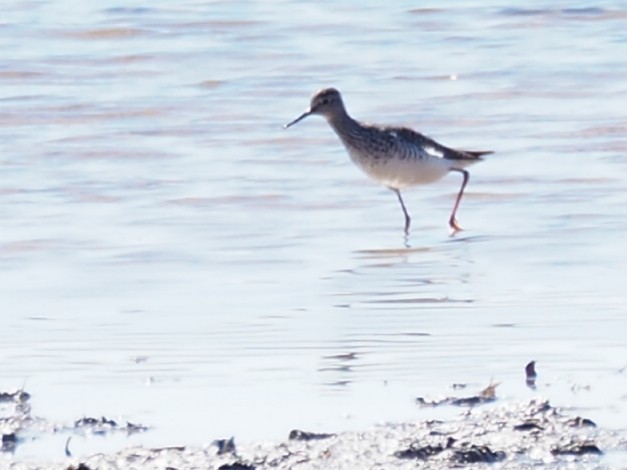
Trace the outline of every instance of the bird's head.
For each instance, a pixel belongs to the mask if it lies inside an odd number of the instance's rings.
[[[321,115],[327,118],[344,111],[344,106],[340,92],[334,88],[326,88],[317,92],[311,99],[309,109],[297,118],[283,127],[287,128],[307,117],[311,115]]]

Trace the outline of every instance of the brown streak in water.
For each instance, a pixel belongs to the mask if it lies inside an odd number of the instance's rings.
[[[594,137],[617,136],[622,136],[627,137],[627,125],[619,125],[617,126],[613,126],[593,127],[580,130],[576,132],[570,133],[565,133],[564,137]]]
[[[97,29],[81,31],[75,31],[57,32],[57,36],[81,39],[101,40],[99,39],[124,39],[148,34],[150,31],[134,28],[104,28],[102,29]]]
[[[419,247],[415,248],[401,248],[379,249],[372,249],[358,250],[353,253],[360,255],[364,255],[364,258],[393,256],[404,255],[412,253],[430,252],[434,251],[433,248],[423,247]]]
[[[442,12],[443,10],[442,9],[425,7],[426,8],[416,8],[408,10],[408,13],[413,14],[437,14]]]
[[[112,63],[119,63],[126,64],[133,63],[150,61],[155,59],[155,57],[151,55],[139,54],[133,54],[129,55],[126,55],[114,57],[108,60]]]
[[[24,71],[15,71],[10,70],[6,71],[0,71],[0,79],[26,79],[30,78],[46,76],[46,74],[40,72]]]
[[[223,85],[225,83],[224,82],[220,80],[215,80],[209,79],[199,83],[198,86],[203,88],[214,89],[219,87]]]

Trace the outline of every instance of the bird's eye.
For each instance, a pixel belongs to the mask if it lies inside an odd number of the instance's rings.
[[[329,100],[328,98],[324,98],[321,102],[322,105],[326,105],[329,104]]]

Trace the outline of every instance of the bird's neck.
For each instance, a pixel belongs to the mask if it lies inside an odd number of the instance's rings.
[[[358,131],[360,124],[355,120],[343,109],[339,112],[327,117],[327,121],[342,141],[349,139]]]

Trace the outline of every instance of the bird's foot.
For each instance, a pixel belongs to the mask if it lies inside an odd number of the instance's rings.
[[[410,231],[410,223],[411,223],[409,218],[406,218],[404,229],[404,233],[405,237],[409,237]]]
[[[452,235],[454,235],[459,232],[464,230],[463,229],[454,217],[450,217],[452,218],[449,221],[449,225],[452,230]]]

